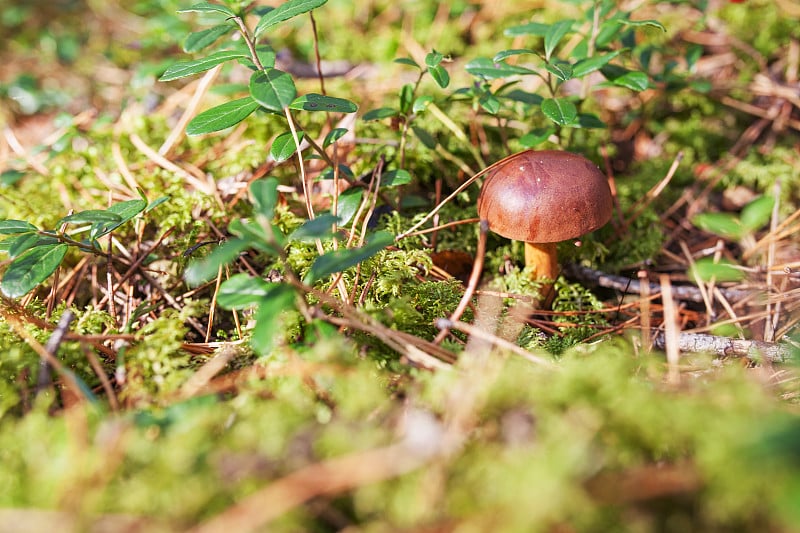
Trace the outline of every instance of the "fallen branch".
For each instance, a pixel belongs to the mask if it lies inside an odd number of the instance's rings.
[[[610,274],[583,266],[573,264],[569,264],[564,267],[563,273],[566,277],[599,286],[633,294],[640,294],[642,285],[640,281],[632,278]],[[672,285],[672,296],[678,300],[703,303],[702,293],[697,287],[686,285]],[[737,302],[753,295],[752,291],[720,288],[721,293],[728,302]],[[661,288],[658,283],[648,283],[650,294],[661,294]]]
[[[794,358],[793,351],[799,349],[788,344],[751,340],[745,340],[705,334],[683,332],[678,335],[677,341],[679,352],[684,353],[712,353],[720,357],[745,357],[757,360],[767,360],[773,363],[784,363],[790,361]],[[659,331],[653,337],[653,348],[660,350],[666,350],[666,337],[664,331]]]

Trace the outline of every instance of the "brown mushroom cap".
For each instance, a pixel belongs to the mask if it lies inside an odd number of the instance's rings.
[[[606,178],[594,163],[579,155],[561,151],[539,151],[529,150],[510,156],[487,174],[478,199],[478,210],[480,218],[488,220],[489,228],[502,236],[516,240],[535,243],[557,242],[575,238],[601,227],[610,219],[613,209],[612,197]]]

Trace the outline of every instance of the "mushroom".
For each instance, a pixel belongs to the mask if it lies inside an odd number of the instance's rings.
[[[478,212],[481,219],[488,221],[489,229],[502,236],[525,242],[525,265],[533,268],[532,278],[554,280],[558,273],[557,242],[579,237],[604,225],[612,216],[613,202],[607,179],[594,163],[580,155],[562,151],[540,151],[528,150],[510,156],[499,162],[487,174],[478,199]],[[545,300],[549,303],[553,294],[547,294]]]

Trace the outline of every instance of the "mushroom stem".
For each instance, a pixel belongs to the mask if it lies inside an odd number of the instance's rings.
[[[526,242],[524,247],[525,253],[525,261],[526,267],[530,267],[532,271],[531,276],[533,280],[555,280],[558,274],[557,247],[557,243],[552,242],[548,243],[536,243]],[[544,308],[549,308],[555,295],[555,293],[552,283],[542,285],[541,303]]]
[[[533,267],[534,272],[532,275],[533,279],[545,279],[554,280],[558,274],[557,249],[557,243],[535,243],[525,242],[525,263],[527,267]]]

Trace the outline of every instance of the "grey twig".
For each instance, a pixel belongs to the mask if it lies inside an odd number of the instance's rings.
[[[569,264],[564,266],[563,272],[565,276],[598,286],[635,294],[641,293],[641,282],[635,279],[611,274],[575,264]],[[703,299],[700,291],[696,286],[682,285],[672,285],[673,297],[679,300],[703,303]],[[720,292],[729,302],[733,303],[743,300],[748,297],[752,296],[752,291],[737,289],[719,288]],[[660,294],[661,288],[658,283],[649,283],[649,294]]]
[[[721,357],[746,357],[758,360],[758,359],[767,360],[773,363],[784,363],[793,359],[793,352],[799,348],[786,343],[776,343],[753,340],[745,340],[705,334],[682,332],[678,338],[678,349],[684,353],[712,353]],[[660,331],[653,336],[653,347],[659,350],[666,350],[666,340],[664,332]]]
[[[69,330],[69,326],[75,317],[74,313],[68,309],[63,312],[56,328],[50,336],[45,346],[45,350],[55,358],[59,348]],[[51,378],[52,366],[44,359],[40,359],[39,374],[37,380],[36,394],[38,394],[52,385],[52,376]]]

